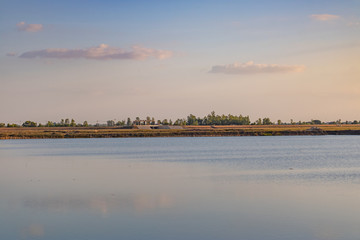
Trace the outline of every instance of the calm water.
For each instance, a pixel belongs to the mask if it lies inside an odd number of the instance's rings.
[[[337,240],[360,240],[360,136],[306,136],[294,137],[244,137],[91,139],[33,140],[0,140],[0,239],[45,239],[49,240],[138,239],[175,240],[179,239],[254,240],[298,240]]]

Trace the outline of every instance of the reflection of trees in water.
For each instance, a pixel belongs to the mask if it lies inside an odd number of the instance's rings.
[[[45,225],[41,224],[34,223],[22,229],[21,233],[23,237],[27,239],[29,237],[40,237],[44,236],[45,233],[44,226]]]
[[[23,201],[23,206],[27,208],[38,209],[44,209],[48,211],[57,211],[61,212],[68,211],[83,211],[87,210],[99,212],[104,215],[114,211],[132,210],[138,212],[142,212],[153,209],[164,208],[168,208],[174,206],[174,199],[170,196],[166,194],[152,195],[146,194],[142,194],[130,196],[118,196],[114,194],[107,196],[86,198],[82,197],[77,198],[72,196],[67,197],[61,196],[57,197],[36,199],[37,198],[28,198]]]

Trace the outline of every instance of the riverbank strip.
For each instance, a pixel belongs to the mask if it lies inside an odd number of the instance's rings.
[[[41,127],[29,128],[25,127],[17,128],[0,128],[0,139],[42,139],[65,138],[119,138],[142,137],[200,137],[223,136],[282,136],[305,135],[360,135],[360,124],[354,125],[345,125],[341,126],[335,125],[266,125],[213,126],[186,126],[182,129],[154,129],[150,130],[136,129],[127,129],[112,127],[88,127]]]

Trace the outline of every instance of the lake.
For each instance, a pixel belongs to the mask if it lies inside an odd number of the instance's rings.
[[[63,240],[116,239],[197,240],[202,239],[213,240],[289,240],[356,240],[360,239],[360,136],[271,136],[265,137],[151,138],[9,140],[0,140],[0,239],[32,239]]]

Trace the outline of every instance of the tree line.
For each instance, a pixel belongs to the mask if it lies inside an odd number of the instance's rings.
[[[0,127],[88,127],[90,126],[87,121],[85,121],[82,123],[76,123],[74,119],[68,120],[70,119],[61,119],[61,121],[60,122],[56,122],[48,121],[46,124],[38,123],[29,120],[24,122],[22,125],[11,123],[6,124],[4,123],[0,123]]]
[[[148,116],[143,120],[137,117],[132,121],[129,117],[125,120],[117,121],[113,120],[109,120],[104,124],[89,124],[86,120],[81,123],[76,123],[74,119],[62,119],[58,122],[48,121],[46,124],[38,123],[29,120],[20,125],[12,123],[4,124],[6,123],[0,123],[0,127],[71,127],[98,127],[102,126],[113,127],[129,127],[135,125],[271,125],[275,124],[280,125],[309,125],[332,124],[359,124],[360,122],[356,120],[352,121],[341,121],[341,119],[329,122],[323,122],[320,120],[303,121],[294,122],[291,118],[290,123],[283,122],[280,120],[273,122],[269,117],[259,118],[252,123],[249,116],[227,114],[229,115],[218,115],[213,111],[210,113],[203,117],[198,117],[192,114],[188,115],[186,118],[176,119],[174,122],[170,119],[157,120],[153,117]]]

